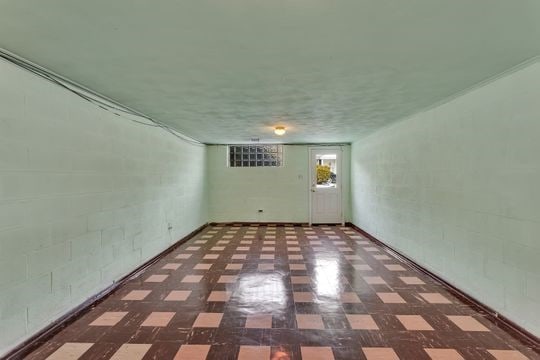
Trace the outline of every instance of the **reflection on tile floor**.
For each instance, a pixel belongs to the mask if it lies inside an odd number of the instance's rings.
[[[189,359],[302,359],[306,360],[355,359],[539,359],[538,353],[519,342],[469,306],[462,303],[441,285],[395,258],[389,253],[350,228],[337,226],[223,226],[209,227],[165,257],[54,337],[31,355],[30,359]]]

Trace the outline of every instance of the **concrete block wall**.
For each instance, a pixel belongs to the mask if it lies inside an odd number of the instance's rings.
[[[63,89],[6,62],[0,60],[0,355],[48,324],[207,221],[206,168],[206,150],[204,146],[191,145],[159,129],[139,125],[98,108]]]
[[[309,222],[309,145],[284,145],[283,150],[284,165],[280,167],[243,168],[227,167],[228,146],[224,145],[208,146],[209,182],[209,195],[212,200],[209,205],[210,220],[217,222],[237,221],[252,222]],[[346,222],[350,220],[350,196],[349,192],[350,178],[349,166],[350,160],[350,146],[343,146],[343,155],[342,162],[343,166],[342,179],[343,191],[342,198]],[[257,209],[263,209],[264,213],[258,213]]]
[[[530,331],[540,336],[540,100],[540,65],[537,61],[437,107],[401,121],[353,143],[351,152],[352,214],[354,223]]]

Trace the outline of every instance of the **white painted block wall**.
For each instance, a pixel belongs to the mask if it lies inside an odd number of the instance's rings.
[[[207,221],[206,172],[206,149],[202,147],[188,144],[159,129],[139,125],[111,114],[48,82],[0,60],[0,355],[4,352],[136,267]],[[169,223],[174,227],[170,232],[167,228]]]
[[[463,95],[447,103],[404,120],[357,141],[352,146],[351,164],[352,194],[352,215],[354,223],[535,334],[540,334],[540,64],[537,62]]]
[[[208,146],[209,182],[209,196],[211,200],[209,204],[210,220],[217,222],[239,221],[248,222],[309,222],[309,145],[284,145],[283,150],[284,163],[283,167],[239,168],[227,167],[228,147],[224,145]],[[346,222],[350,220],[350,195],[349,191],[350,177],[349,167],[350,159],[350,146],[343,146],[343,196],[343,203]],[[257,213],[258,209],[264,209],[263,214]]]

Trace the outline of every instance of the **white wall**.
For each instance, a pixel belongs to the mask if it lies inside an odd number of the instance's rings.
[[[217,145],[208,147],[209,181],[209,201],[210,220],[217,222],[239,221],[246,222],[309,222],[309,147],[305,145],[285,145],[283,150],[284,166],[273,168],[269,167],[253,168],[232,168],[227,166],[227,146]],[[350,208],[349,181],[350,177],[349,166],[350,146],[343,146],[343,198],[346,222],[349,220]],[[257,213],[258,208],[265,211],[261,214]]]
[[[12,347],[134,268],[207,221],[205,186],[205,147],[190,145],[158,129],[139,125],[111,114],[48,82],[0,60],[0,355]],[[172,232],[167,230],[168,222],[173,225]]]
[[[534,333],[540,335],[540,86],[540,63],[535,63],[461,96],[445,104],[402,121],[355,142],[352,147],[352,214],[354,223],[478,299]]]

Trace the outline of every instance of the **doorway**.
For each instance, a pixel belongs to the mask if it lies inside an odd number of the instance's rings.
[[[309,155],[310,167],[310,223],[315,224],[331,224],[344,223],[342,204],[342,176],[343,172],[342,165],[342,147],[325,147],[323,148],[310,148]]]

